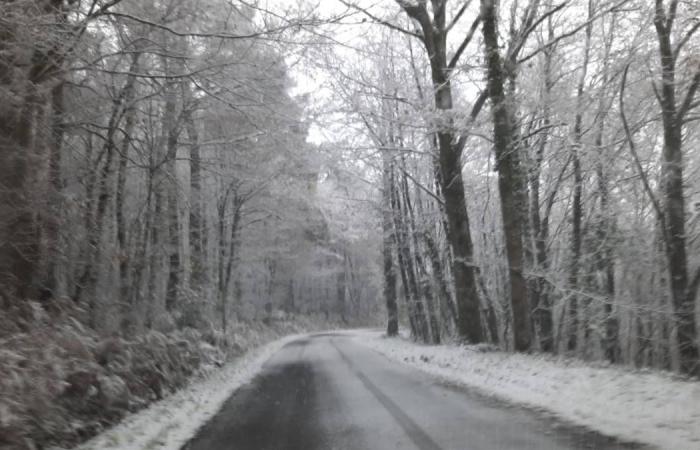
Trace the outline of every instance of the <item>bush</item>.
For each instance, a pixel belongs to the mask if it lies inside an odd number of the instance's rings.
[[[91,437],[105,427],[116,422],[129,412],[136,410],[182,386],[194,375],[205,369],[221,365],[224,359],[222,351],[204,340],[202,334],[193,329],[175,330],[171,328],[169,332],[150,331],[131,340],[115,337],[101,337],[65,314],[50,318],[38,305],[31,305],[30,314],[23,314],[27,319],[17,319],[10,333],[6,328],[0,343],[0,447],[4,449],[32,449],[55,445],[71,445]],[[5,315],[2,323],[10,322]],[[163,318],[164,326],[169,321]]]
[[[51,316],[38,304],[29,302],[6,314],[0,314],[0,439],[1,449],[32,450],[53,445],[70,446],[88,439],[106,427],[117,422],[128,413],[137,410],[183,386],[194,376],[223,365],[227,357],[234,358],[251,348],[287,334],[330,325],[326,322],[290,315],[276,315],[268,326],[258,321],[234,322],[226,336],[207,323],[199,321],[200,328],[185,327],[183,321],[175,321],[180,329],[172,327],[173,319],[165,315],[160,318],[158,328],[130,339],[114,336],[101,336],[74,319],[85,315],[71,301],[54,303]]]

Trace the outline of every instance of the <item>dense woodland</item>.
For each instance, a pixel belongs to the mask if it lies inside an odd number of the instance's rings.
[[[332,104],[342,100],[343,125],[329,125],[364,171],[371,166],[381,187],[384,289],[389,319],[388,334],[396,334],[398,310],[404,305],[413,337],[434,344],[452,336],[469,343],[490,343],[508,350],[549,352],[596,360],[699,374],[697,293],[700,280],[698,249],[698,117],[700,74],[699,4],[688,1],[579,0],[575,1],[433,1],[399,1],[375,7],[349,1],[341,2],[373,29],[355,40],[353,52],[337,45],[332,56],[317,54],[318,66],[328,72]]]
[[[298,27],[315,24],[302,10],[280,18],[247,2],[171,0],[162,2],[21,0],[0,3],[0,384],[1,392],[0,447],[77,441],[182,384],[201,369],[222,363],[222,352],[233,355],[263,340],[303,327],[379,323],[381,283],[376,232],[351,216],[354,205],[344,206],[343,192],[352,188],[336,175],[335,163],[317,147],[306,142],[305,100],[293,96],[284,40]]]
[[[700,375],[697,293],[700,283],[699,233],[700,3],[688,0],[428,0],[302,2],[238,0],[14,0],[0,3],[0,379],[19,399],[34,388],[31,380],[47,370],[67,382],[44,385],[42,401],[87,417],[94,404],[67,402],[82,395],[77,386],[95,384],[109,401],[108,384],[89,374],[97,366],[123,389],[143,392],[134,408],[183,382],[206,359],[195,342],[204,341],[221,350],[235,346],[243,330],[301,317],[326,324],[371,325],[386,317],[389,336],[406,326],[415,340],[436,344],[447,341],[490,345],[507,351],[545,352]],[[19,400],[7,408],[17,418],[0,422],[9,442],[50,442],[67,423],[38,426],[41,404],[27,406]],[[169,355],[165,363],[178,381],[151,382],[168,371],[142,357],[141,375],[132,380],[107,355],[153,347],[155,341]],[[122,415],[108,409],[100,420],[56,439],[80,440]],[[176,339],[185,339],[198,362],[181,362]],[[65,366],[49,368],[47,352],[63,355]]]
[[[318,149],[307,143],[302,101],[289,96],[290,80],[279,38],[291,22],[283,20],[262,30],[254,22],[258,9],[224,2],[22,2],[3,5],[3,170],[2,272],[5,307],[22,309],[17,299],[32,299],[45,305],[66,300],[82,307],[84,324],[103,332],[139,332],[161,321],[179,327],[213,326],[225,333],[229,320],[259,318],[275,309],[291,312],[338,314],[345,320],[374,312],[370,303],[380,280],[371,274],[373,253],[365,256],[366,235],[347,235],[328,218],[316,180],[329,169]],[[326,302],[329,296],[343,304]]]

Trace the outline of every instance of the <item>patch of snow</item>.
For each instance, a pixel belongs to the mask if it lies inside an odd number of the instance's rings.
[[[236,389],[250,381],[260,370],[266,361],[284,345],[299,336],[293,335],[275,341],[246,353],[220,369],[214,370],[206,377],[195,381],[187,387],[151,405],[145,409],[129,416],[120,423],[78,447],[74,450],[178,450],[212,417],[218,412],[223,404]]]
[[[356,341],[390,358],[407,364],[442,379],[509,402],[547,411],[571,423],[584,426],[610,436],[615,436],[626,441],[649,444],[662,449],[700,449],[700,382],[682,380],[669,373],[649,371],[636,371],[620,367],[594,366],[585,362],[546,355],[525,355],[486,350],[477,346],[463,346],[453,345],[431,346],[417,344],[400,338],[388,339],[380,332],[365,332],[356,334]]]

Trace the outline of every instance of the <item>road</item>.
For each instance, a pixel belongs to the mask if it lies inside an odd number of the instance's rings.
[[[356,343],[349,335],[328,333],[309,336],[289,343],[269,360],[259,375],[249,384],[236,391],[215,417],[205,425],[182,450],[358,450],[362,449],[381,450],[397,449],[408,450],[588,449],[608,449],[633,448],[592,432],[560,423],[537,412],[501,403],[441,382],[425,374],[390,360]]]

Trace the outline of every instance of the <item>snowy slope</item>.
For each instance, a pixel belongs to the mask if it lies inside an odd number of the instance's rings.
[[[356,340],[394,360],[400,361],[441,378],[507,401],[545,410],[565,420],[628,441],[650,444],[663,449],[683,450],[700,449],[700,383],[676,379],[670,374],[649,371],[639,372],[617,367],[594,367],[583,362],[540,355],[524,355],[482,351],[478,348],[451,345],[437,346],[419,345],[403,339],[387,339],[377,332],[366,332],[357,335]]]
[[[75,450],[177,450],[210,418],[218,411],[224,402],[237,388],[250,380],[261,368],[265,362],[287,342],[293,340],[298,336],[288,336],[251,351],[220,369],[213,371],[208,378],[196,381],[189,386],[137,413],[130,416],[122,422],[80,446]]]

